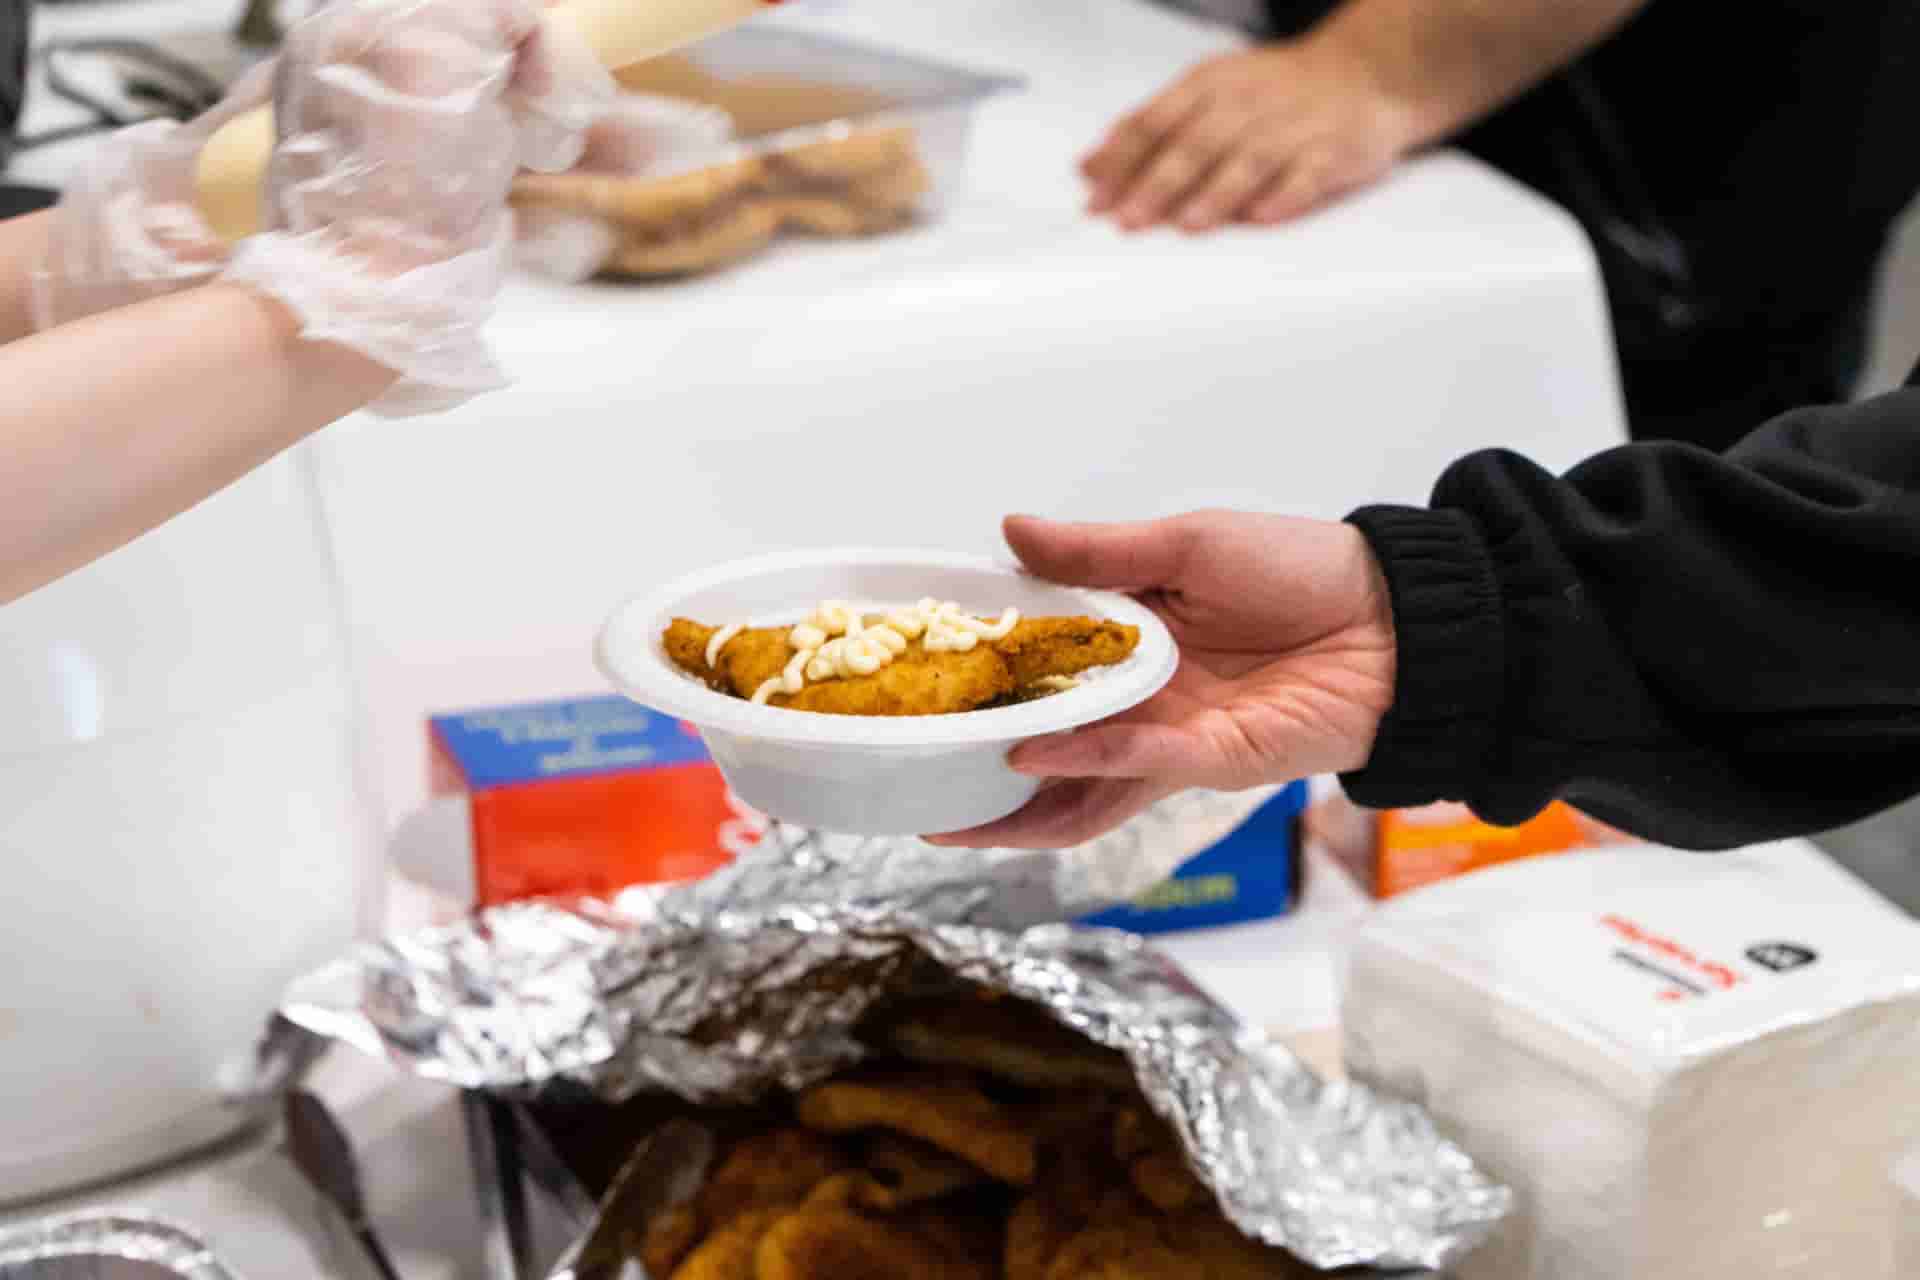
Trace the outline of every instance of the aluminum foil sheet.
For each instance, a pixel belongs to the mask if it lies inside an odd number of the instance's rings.
[[[0,1229],[0,1280],[197,1280],[238,1280],[212,1254],[206,1245],[182,1227],[158,1218],[129,1214],[83,1213],[50,1218],[12,1229]]]
[[[618,905],[543,902],[497,908],[459,925],[365,947],[297,984],[283,1010],[291,1020],[436,1079],[499,1092],[587,1090],[611,1101],[658,1089],[698,1102],[745,1102],[771,1089],[803,1087],[859,1059],[853,1025],[885,994],[958,982],[982,984],[1040,1004],[1068,1026],[1127,1055],[1145,1095],[1181,1135],[1194,1166],[1237,1226],[1318,1266],[1441,1267],[1478,1242],[1508,1210],[1510,1196],[1439,1135],[1423,1111],[1352,1083],[1324,1083],[1282,1047],[1236,1022],[1160,952],[1134,935],[1055,924],[1063,902],[1061,864],[1050,856],[934,850],[917,842],[853,840],[777,827],[754,853],[698,885],[626,895]]]

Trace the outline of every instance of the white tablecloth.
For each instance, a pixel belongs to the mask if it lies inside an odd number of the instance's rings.
[[[390,818],[406,813],[422,794],[426,712],[599,689],[588,646],[598,622],[620,597],[721,558],[792,546],[877,543],[997,551],[997,519],[1010,510],[1120,519],[1225,504],[1338,516],[1365,500],[1420,501],[1447,462],[1476,447],[1507,444],[1558,466],[1619,440],[1623,425],[1604,309],[1587,243],[1560,212],[1469,160],[1447,153],[1423,159],[1380,188],[1293,228],[1128,238],[1084,216],[1073,160],[1111,118],[1228,36],[1137,0],[855,0],[786,18],[1030,78],[1031,87],[983,111],[966,191],[944,221],[905,236],[850,245],[790,245],[725,276],[665,287],[517,285],[494,330],[520,384],[438,420],[350,423],[320,439],[338,544],[356,621]]]
[[[1502,444],[1562,466],[1622,438],[1623,418],[1598,272],[1578,227],[1559,210],[1465,157],[1445,152],[1416,161],[1380,187],[1293,227],[1127,237],[1085,216],[1074,162],[1113,119],[1197,59],[1234,45],[1231,33],[1139,0],[800,0],[767,18],[1028,79],[981,112],[966,185],[943,221],[905,235],[848,245],[790,245],[723,276],[661,287],[514,285],[493,330],[519,385],[436,420],[344,423],[316,441],[352,610],[385,809],[390,821],[413,809],[424,792],[423,717],[430,711],[598,689],[590,636],[613,602],[673,574],[731,556],[798,545],[879,543],[993,551],[1005,511],[1123,519],[1226,504],[1336,517],[1365,500],[1420,501],[1445,464],[1471,449]],[[125,33],[212,42],[232,24],[240,0],[126,0],[41,9],[39,37]],[[17,175],[56,183],[74,152],[69,146],[23,156]],[[43,96],[30,103],[35,130],[66,118]]]
[[[1110,121],[1197,57],[1231,45],[1225,33],[1131,0],[855,0],[799,6],[783,18],[1031,79],[982,113],[967,189],[941,223],[896,238],[850,246],[789,246],[724,277],[661,288],[514,286],[494,331],[520,385],[439,420],[346,423],[318,441],[389,818],[409,812],[424,792],[423,718],[429,711],[598,689],[588,652],[596,624],[621,595],[720,558],[796,544],[880,543],[991,551],[1003,511],[1124,519],[1219,503],[1336,516],[1364,500],[1418,500],[1453,457],[1499,443],[1561,466],[1621,438],[1622,416],[1598,277],[1580,232],[1558,211],[1470,161],[1447,153],[1420,160],[1379,188],[1293,228],[1128,238],[1083,216],[1073,161]],[[1350,887],[1323,879],[1301,917],[1173,941],[1199,978],[1252,1019],[1285,1028],[1325,1024],[1332,1014],[1331,942],[1359,909]],[[267,1209],[285,1178],[250,1153],[105,1198],[142,1200],[214,1226],[254,1275],[346,1274],[297,1234],[305,1208]],[[44,31],[220,30],[238,7],[188,0],[42,11]],[[449,1274],[429,1236],[463,1230],[443,1222],[407,1248],[410,1276]],[[60,154],[28,156],[24,176],[58,179]],[[396,1133],[425,1113],[403,1107],[385,1128]],[[417,1185],[380,1194],[431,1199]]]

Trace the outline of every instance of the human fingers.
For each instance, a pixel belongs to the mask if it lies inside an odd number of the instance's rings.
[[[1061,778],[1147,778],[1180,786],[1203,785],[1210,777],[1225,771],[1206,735],[1190,725],[1143,721],[1115,720],[1023,742],[1010,753],[1009,762],[1016,771],[1033,776]]]
[[[1027,569],[1040,577],[1063,584],[1135,592],[1165,587],[1175,583],[1192,540],[1192,525],[1180,519],[1119,523],[1064,523],[1031,516],[1010,516],[1002,525],[1009,546]]]
[[[518,160],[523,167],[552,173],[568,169],[581,159],[591,127],[606,114],[618,97],[618,87],[576,27],[564,21],[555,21],[528,0],[495,0],[511,7],[505,30],[514,37],[515,61],[505,97],[516,124]],[[548,10],[559,0],[546,0]]]
[[[1240,137],[1206,180],[1195,187],[1172,210],[1171,219],[1183,229],[1196,232],[1209,230],[1238,219],[1287,166],[1288,152],[1264,135],[1256,125]]]
[[[1103,142],[1081,162],[1082,172],[1092,185],[1088,208],[1094,214],[1110,212],[1125,198],[1136,179],[1180,125],[1199,106],[1199,96],[1191,84],[1183,81],[1116,123]]]
[[[1262,225],[1276,225],[1304,217],[1330,204],[1359,184],[1337,179],[1331,166],[1314,156],[1302,156],[1274,175],[1266,188],[1245,205],[1247,220]]]
[[[932,844],[957,847],[1047,849],[1072,847],[1110,831],[1172,793],[1173,789],[1140,780],[1078,779],[1042,789],[1025,807],[1006,817],[973,829],[926,837]]]
[[[1168,133],[1119,198],[1113,217],[1124,230],[1141,230],[1160,224],[1190,193],[1210,180],[1247,124],[1243,116],[1218,105],[1203,105],[1184,118]]]

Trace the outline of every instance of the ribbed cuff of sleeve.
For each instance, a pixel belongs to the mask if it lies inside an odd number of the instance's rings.
[[[1373,505],[1353,512],[1347,519],[1363,533],[1381,563],[1390,594],[1397,648],[1395,701],[1381,723],[1368,764],[1340,779],[1356,803],[1375,808],[1407,807],[1466,796],[1482,776],[1494,744],[1500,709],[1504,664],[1504,637],[1497,577],[1480,531],[1463,512]]]

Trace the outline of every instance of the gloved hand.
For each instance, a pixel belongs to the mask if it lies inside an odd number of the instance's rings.
[[[441,410],[506,382],[480,334],[507,268],[512,235],[506,195],[517,168],[566,169],[580,157],[586,131],[613,95],[612,80],[569,30],[547,24],[533,0],[342,0],[295,26],[271,75],[278,141],[266,179],[267,230],[231,247],[211,235],[192,203],[192,169],[199,147],[221,122],[263,99],[267,80],[251,77],[211,119],[185,127],[145,126],[118,135],[98,152],[61,204],[36,292],[36,322],[43,326],[218,277],[247,284],[282,301],[300,319],[303,336],[356,349],[401,376],[373,410],[391,415]]]
[[[187,124],[156,120],[117,130],[88,151],[66,186],[50,224],[46,246],[31,274],[34,327],[40,330],[208,281],[226,264],[229,247],[211,232],[194,204],[194,173],[199,152],[207,140],[232,118],[269,101],[273,67],[262,64],[241,79],[219,105]]]
[[[547,24],[534,0],[357,0],[323,9],[293,30],[282,58],[274,95],[279,141],[267,182],[271,229],[240,244],[224,274],[279,298],[303,320],[303,335],[356,349],[402,375],[374,410],[394,415],[439,410],[506,383],[481,334],[510,261],[513,222],[505,201],[517,168],[564,170],[580,157],[586,133],[615,92],[611,78],[569,28]]]
[[[678,98],[626,92],[617,95],[591,127],[576,173],[637,178],[656,177],[695,169],[721,158],[735,133],[730,115],[716,107]],[[619,229],[602,216],[567,207],[543,203],[523,206],[516,211],[518,262],[532,272],[569,283],[581,282],[599,274],[621,241]]]

